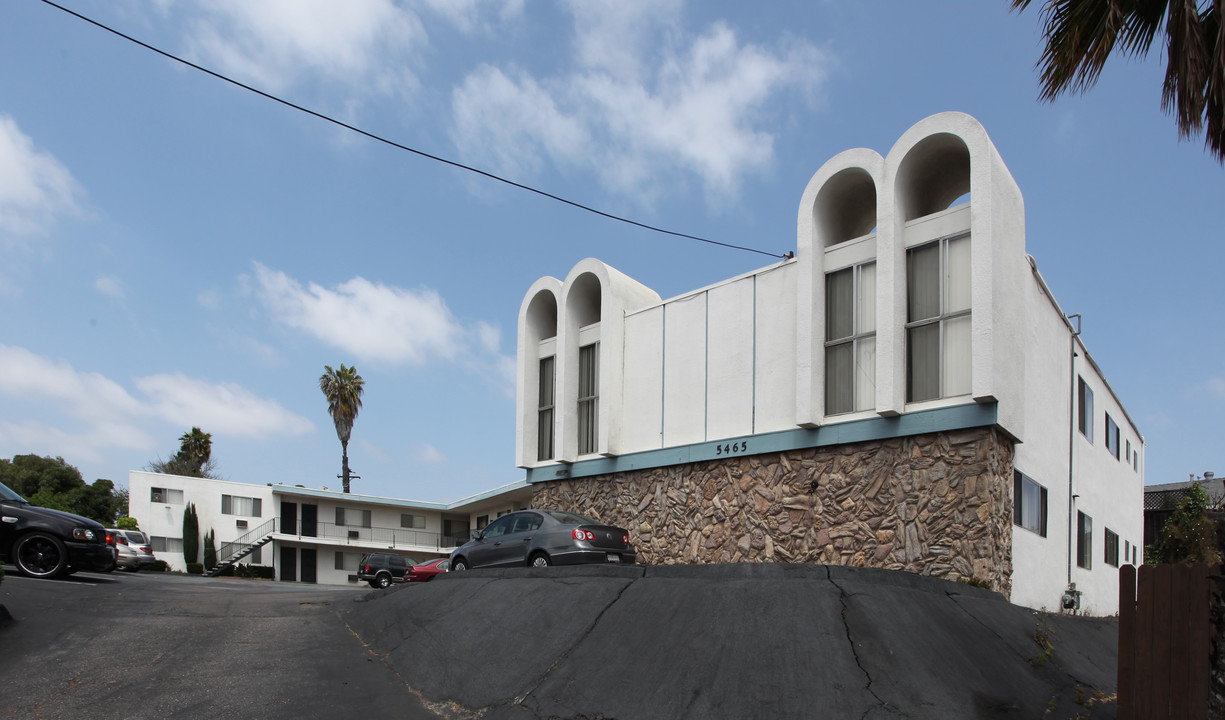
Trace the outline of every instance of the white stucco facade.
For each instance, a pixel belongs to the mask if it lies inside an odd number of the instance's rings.
[[[134,471],[129,474],[129,514],[151,538],[156,556],[178,572],[187,570],[182,550],[183,514],[188,504],[195,504],[201,539],[211,529],[216,535],[219,561],[228,557],[227,549],[266,538],[270,541],[241,563],[274,567],[278,580],[342,584],[357,582],[355,574],[361,554],[377,551],[395,552],[422,562],[449,554],[450,550],[468,539],[470,531],[507,512],[527,507],[532,493],[522,481],[452,503],[428,503],[277,484],[262,485]]]
[[[1143,440],[1026,254],[1023,196],[982,126],[965,113],[943,113],[922,120],[904,133],[887,155],[861,148],[840,153],[819,168],[801,195],[794,258],[667,300],[594,258],[581,261],[561,280],[545,276],[528,290],[519,314],[516,458],[532,483],[714,459],[729,451],[741,454],[990,424],[1015,441],[1015,468],[1045,493],[1045,536],[1033,513],[1013,532],[1013,602],[1055,610],[1069,582],[1075,582],[1087,610],[1108,615],[1117,607],[1117,567],[1105,561],[1107,529],[1117,538],[1119,563],[1142,538]],[[580,395],[578,348],[598,342],[598,443],[583,453],[576,433],[592,393]],[[1082,381],[1092,390],[1095,438],[1078,432],[1078,387]],[[1090,567],[1078,566],[1078,512],[1092,518]],[[1106,415],[1120,437],[1106,449]],[[845,339],[831,328],[845,323]]]

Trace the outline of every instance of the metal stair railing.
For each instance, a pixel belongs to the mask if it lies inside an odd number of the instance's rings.
[[[230,547],[238,547],[237,551],[233,552],[230,556],[207,571],[206,576],[215,577],[234,565],[240,560],[250,554],[256,549],[272,541],[272,535],[276,530],[276,518],[273,518],[245,534],[234,541],[227,543]]]

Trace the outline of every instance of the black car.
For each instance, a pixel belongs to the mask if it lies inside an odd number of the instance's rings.
[[[115,569],[115,558],[111,548],[107,543],[105,529],[101,524],[78,515],[33,505],[0,482],[0,559],[13,563],[21,574],[41,578],[63,577],[79,570],[105,572]]]
[[[580,515],[554,510],[523,510],[506,514],[475,533],[473,539],[451,552],[451,572],[483,567],[528,566],[541,567],[590,563],[632,564],[636,562],[636,552],[625,529],[606,525]]]
[[[394,582],[401,583],[405,581],[405,573],[408,568],[418,563],[410,557],[384,552],[377,552],[364,555],[359,563],[358,574],[359,580],[368,582],[374,588],[386,588]]]

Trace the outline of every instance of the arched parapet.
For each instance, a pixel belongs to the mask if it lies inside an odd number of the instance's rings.
[[[558,419],[556,404],[557,339],[559,324],[559,311],[563,288],[562,281],[552,277],[543,277],[535,282],[524,296],[518,316],[517,387],[516,405],[518,417],[516,425],[516,464],[521,467],[537,466],[555,460]]]
[[[615,455],[619,448],[620,419],[615,400],[621,397],[623,386],[624,321],[626,312],[661,302],[659,294],[599,260],[588,258],[577,263],[568,274],[563,284],[558,327],[557,402],[560,418],[557,435],[559,460],[569,462],[591,454]]]
[[[1000,402],[1002,427],[1020,439],[1020,382],[1024,375],[1021,354],[1008,351],[1007,342],[1022,333],[1024,299],[1018,279],[1024,271],[1024,203],[1019,189],[982,125],[973,116],[947,111],[921,120],[904,133],[885,158],[880,204],[892,209],[890,226],[878,248],[878,282],[899,290],[879,312],[878,356],[888,364],[877,387],[879,410],[897,413],[967,398],[980,402]],[[941,304],[939,333],[940,351],[955,347],[948,356],[940,355],[938,377],[918,391],[916,348],[921,344],[913,305],[921,283],[919,254],[931,259],[947,286],[938,286]]]
[[[815,428],[826,416],[826,293],[825,280],[827,271],[871,263],[877,252],[878,233],[884,209],[880,202],[880,185],[884,175],[884,160],[876,151],[860,148],[845,151],[826,162],[811,178],[801,198],[797,226],[797,253],[796,424]]]

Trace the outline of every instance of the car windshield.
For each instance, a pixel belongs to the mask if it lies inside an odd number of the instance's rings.
[[[554,511],[550,510],[545,512],[559,522],[566,525],[598,525],[599,523],[586,517],[571,513],[560,511]]]
[[[24,503],[29,503],[25,499],[2,483],[0,483],[0,500],[21,502]]]

